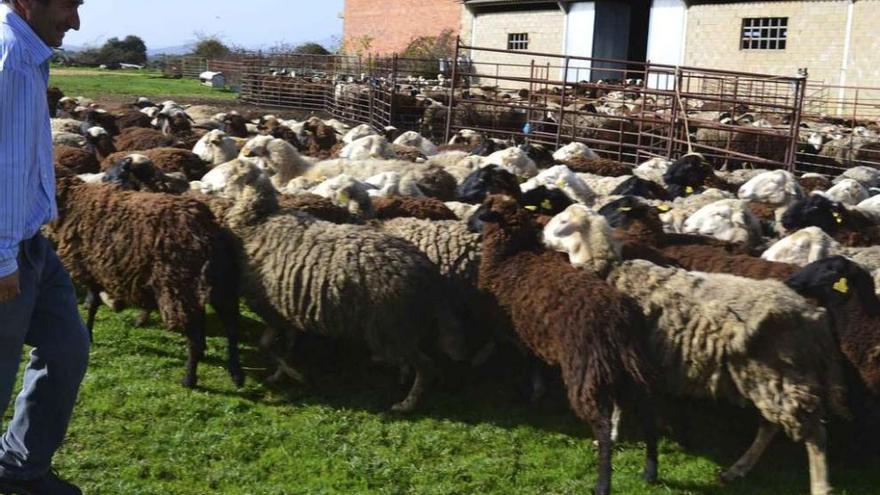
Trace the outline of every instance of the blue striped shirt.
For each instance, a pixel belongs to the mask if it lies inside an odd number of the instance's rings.
[[[46,94],[49,74],[48,62],[53,52],[20,16],[5,5],[0,5],[0,278],[18,271],[17,259],[20,242],[36,234],[42,225],[54,219],[56,212],[51,126]]]

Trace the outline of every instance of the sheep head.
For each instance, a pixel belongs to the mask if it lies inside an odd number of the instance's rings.
[[[816,227],[809,227],[800,230],[776,242],[761,255],[762,259],[799,265],[803,266],[818,260],[831,256],[840,252],[840,245],[820,228]]]
[[[620,247],[613,239],[610,226],[604,217],[582,205],[574,204],[553,218],[545,227],[543,233],[543,242],[548,248],[568,254],[571,263],[574,267],[591,269],[604,278],[614,262],[621,260]]]
[[[841,180],[823,194],[830,199],[841,203],[854,206],[870,197],[868,190],[859,182],[853,179],[847,178]]]
[[[310,192],[329,199],[336,205],[345,209],[351,213],[365,219],[374,217],[374,213],[368,190],[370,186],[346,174],[342,174],[326,180],[311,190]]]
[[[880,301],[875,293],[875,286],[873,278],[866,270],[853,261],[839,255],[818,260],[809,264],[787,279],[785,283],[790,287],[804,296],[818,299],[824,306],[834,306],[845,303],[853,296],[858,297],[864,311],[873,316],[880,314]]]
[[[222,196],[235,200],[235,205],[227,213],[226,220],[232,228],[250,225],[255,223],[265,216],[278,210],[277,193],[266,173],[254,164],[243,160],[235,160],[228,163],[228,170],[225,185]]]

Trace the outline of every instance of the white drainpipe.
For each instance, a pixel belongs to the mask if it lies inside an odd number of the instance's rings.
[[[854,4],[854,0],[850,0],[847,9],[847,17],[845,33],[845,41],[844,45],[843,58],[840,71],[839,82],[840,87],[839,92],[839,101],[838,114],[842,114],[844,105],[843,101],[846,95],[846,91],[844,87],[846,84],[847,74],[849,63],[849,58],[851,46],[851,42],[853,22]]]

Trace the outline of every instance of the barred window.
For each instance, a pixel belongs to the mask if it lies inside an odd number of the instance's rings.
[[[742,22],[741,49],[746,50],[786,50],[788,27],[788,17],[766,17],[764,18],[744,18]]]
[[[507,43],[508,50],[528,50],[528,33],[509,33],[508,36],[508,45]]]

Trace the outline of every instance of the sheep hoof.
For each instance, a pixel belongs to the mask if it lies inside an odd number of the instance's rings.
[[[187,375],[181,380],[181,384],[186,388],[192,389],[196,388],[197,383],[197,379],[195,376],[191,376]]]
[[[410,413],[414,410],[415,406],[414,401],[405,400],[401,402],[396,404],[391,407],[391,411],[397,413]]]
[[[142,328],[146,327],[149,322],[150,312],[145,310],[140,312],[133,325],[137,328]]]
[[[732,483],[743,477],[739,474],[731,471],[732,470],[726,470],[728,471],[723,471],[718,474],[717,478],[718,482],[722,485],[727,485]]]
[[[243,373],[239,371],[240,372],[231,372],[230,374],[233,382],[236,387],[240,389],[244,386],[245,382],[245,377]]]

